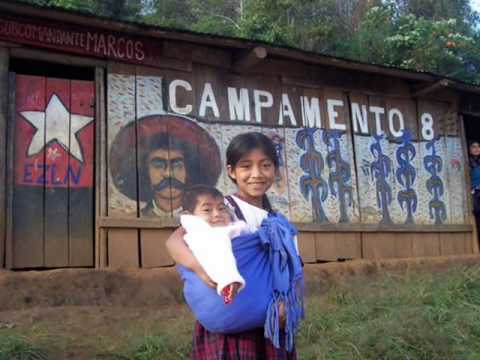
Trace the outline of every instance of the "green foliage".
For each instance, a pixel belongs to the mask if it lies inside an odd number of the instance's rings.
[[[448,18],[429,19],[411,14],[402,14],[393,2],[389,2],[380,6],[372,7],[366,13],[359,30],[352,40],[355,45],[345,52],[345,56],[372,63],[392,65],[419,71],[427,71],[472,82],[480,82],[478,71],[480,63],[478,37],[471,28],[468,32],[462,19]]]
[[[39,348],[31,343],[28,339],[17,335],[0,335],[0,360],[47,360],[48,358],[47,354]]]
[[[50,7],[51,6],[58,7],[62,7],[66,9],[84,12],[111,18],[126,20],[136,20],[140,21],[140,14],[143,8],[142,0],[62,0],[25,0],[23,1],[38,5]]]
[[[480,51],[479,14],[473,11],[468,0],[307,0],[303,1],[287,0],[76,0],[23,0],[46,6],[58,6],[124,20],[134,20],[150,24],[264,41],[275,44],[293,46],[316,52],[373,63],[393,66],[420,71],[427,71],[474,83],[480,83]]]
[[[251,39],[255,39],[281,45],[293,45],[294,41],[294,23],[291,13],[292,3],[288,0],[259,0],[251,2],[245,11],[241,20],[240,28],[238,32],[238,36]]]

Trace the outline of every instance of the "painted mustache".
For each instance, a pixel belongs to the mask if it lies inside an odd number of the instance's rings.
[[[167,177],[169,178],[164,178],[161,182],[152,186],[152,190],[155,192],[160,192],[168,188],[176,189],[178,190],[182,190],[185,188],[185,184],[179,180],[175,178],[171,177]]]

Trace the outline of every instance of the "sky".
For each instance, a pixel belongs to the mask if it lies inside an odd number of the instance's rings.
[[[480,0],[471,0],[471,2],[472,6],[475,10],[480,12]]]

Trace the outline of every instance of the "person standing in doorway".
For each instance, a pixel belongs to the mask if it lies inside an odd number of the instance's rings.
[[[475,218],[477,228],[477,232],[479,230],[480,222],[480,141],[472,141],[469,146],[469,162],[470,170],[471,186],[473,207],[473,211]]]

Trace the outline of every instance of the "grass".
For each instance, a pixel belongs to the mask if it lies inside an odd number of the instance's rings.
[[[307,319],[299,334],[298,341],[300,359],[389,359],[393,360],[408,359],[428,360],[461,359],[480,359],[480,268],[470,269],[455,269],[445,273],[435,274],[385,275],[373,283],[365,280],[350,288],[346,287],[332,288],[324,302],[313,299],[309,302]]]
[[[384,274],[375,278],[361,277],[350,278],[347,282],[334,286],[323,296],[312,295],[306,299],[307,317],[298,335],[298,359],[303,360],[353,360],[357,359],[420,360],[469,360],[480,359],[480,268],[453,268],[445,272],[431,273]],[[188,359],[191,346],[192,323],[189,316],[158,324],[155,329],[143,330],[132,324],[130,334],[123,344],[99,355],[96,359],[125,360],[161,360]],[[42,356],[38,346],[21,337],[6,339],[0,331],[0,359],[48,359]]]
[[[410,360],[480,359],[480,268],[464,269],[456,268],[445,273],[415,273],[404,275],[384,275],[373,281],[367,278],[353,279],[351,287],[347,284],[332,288],[324,298],[312,297],[307,300],[307,317],[298,336],[298,351],[299,359],[312,360],[369,359]],[[188,359],[189,346],[184,345],[179,348],[176,336],[170,333],[146,338],[134,347],[125,359],[143,360],[160,358],[165,359]],[[186,333],[181,337],[187,339]]]
[[[107,360],[151,360],[155,359],[170,360],[188,359],[191,351],[192,331],[192,322],[181,318],[174,323],[170,323],[166,326],[158,327],[160,329],[151,334],[141,337],[134,338],[122,348],[109,353],[102,354],[99,358]]]
[[[5,335],[0,337],[0,360],[48,360],[48,354],[36,345],[32,344],[31,340],[19,335]]]

